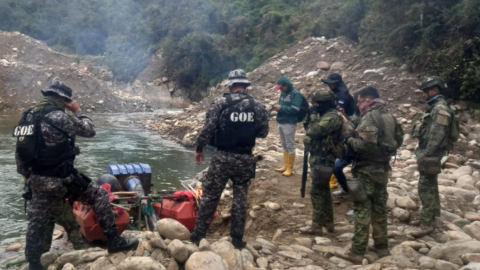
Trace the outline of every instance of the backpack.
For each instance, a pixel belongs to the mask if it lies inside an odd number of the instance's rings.
[[[397,119],[392,115],[388,113],[382,113],[378,110],[376,110],[371,113],[371,115],[379,131],[377,144],[379,149],[373,154],[374,158],[383,157],[388,157],[395,156],[399,147],[402,146],[397,141],[395,135],[395,131],[398,124]]]
[[[297,123],[303,121],[307,115],[309,110],[309,104],[307,100],[301,93],[299,90],[295,89],[294,92],[294,94],[298,94],[300,95],[302,99],[302,103],[300,109],[298,113],[298,116]]]
[[[12,136],[17,138],[16,147],[16,152],[21,161],[28,165],[32,165],[36,161],[38,157],[38,153],[39,149],[43,146],[43,138],[41,132],[41,126],[40,124],[45,115],[53,111],[60,110],[60,108],[53,106],[46,106],[42,111],[33,112],[33,108],[29,109],[23,113],[18,125],[14,127]]]
[[[452,150],[454,145],[458,140],[460,136],[460,125],[458,117],[457,117],[453,111],[450,111],[451,116],[452,116],[450,121],[449,128],[449,132],[445,138],[444,139],[443,147],[446,151],[450,151]]]
[[[344,140],[343,136],[345,133],[354,129],[352,123],[351,123],[339,112],[338,111],[338,116],[342,118],[342,126],[339,132],[335,134],[332,136],[328,136],[327,139],[328,144],[330,145],[332,154],[337,158],[343,158],[345,153],[344,148]]]

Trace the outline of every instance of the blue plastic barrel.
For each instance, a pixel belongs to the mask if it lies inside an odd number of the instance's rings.
[[[152,171],[150,165],[141,163],[131,163],[129,164],[112,164],[107,167],[107,173],[116,176],[122,175],[139,174],[151,174]]]

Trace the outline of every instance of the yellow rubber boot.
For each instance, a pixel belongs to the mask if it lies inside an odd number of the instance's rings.
[[[282,173],[286,171],[288,166],[288,153],[286,150],[283,154],[283,166],[281,168],[277,169],[274,170],[277,172],[278,172]]]
[[[291,154],[288,154],[288,163],[287,170],[283,173],[283,177],[284,176],[288,177],[292,175],[293,171],[294,162],[295,158],[295,153]]]
[[[332,173],[330,180],[329,185],[330,183],[330,188],[331,190],[337,188],[338,186],[338,184],[336,176],[333,174]]]

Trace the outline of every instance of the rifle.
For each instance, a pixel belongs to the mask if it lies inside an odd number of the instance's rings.
[[[308,150],[306,149],[304,149],[303,169],[302,176],[302,181],[301,188],[300,193],[301,191],[301,197],[304,198],[305,196],[305,192],[307,179],[308,171]]]
[[[28,183],[24,185],[24,194],[23,192],[22,196],[24,200],[24,210],[26,214],[27,205],[28,201],[31,201],[32,199],[33,194],[30,185],[30,183]]]

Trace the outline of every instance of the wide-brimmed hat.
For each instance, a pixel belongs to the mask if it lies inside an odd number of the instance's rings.
[[[341,75],[338,73],[330,73],[327,78],[323,79],[320,80],[326,84],[333,84],[341,82],[343,80]]]
[[[64,83],[57,78],[55,78],[49,88],[47,89],[42,89],[41,91],[44,97],[45,96],[59,96],[64,98],[70,101],[72,101],[72,89],[64,84]]]
[[[233,86],[235,84],[244,84],[248,86],[252,85],[251,84],[251,82],[247,79],[245,71],[241,69],[236,69],[238,70],[231,71],[228,76],[228,80],[226,84],[224,85],[227,87]]]

